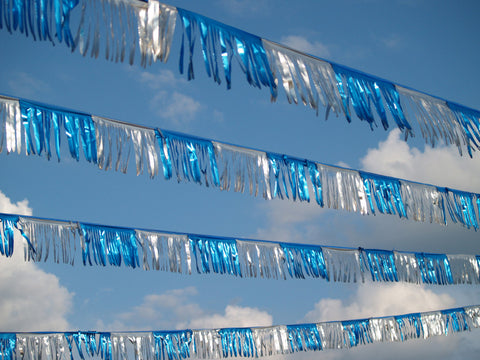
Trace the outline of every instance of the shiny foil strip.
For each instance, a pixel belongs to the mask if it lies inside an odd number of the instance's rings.
[[[340,349],[344,348],[343,327],[341,322],[326,322],[322,323],[317,323],[317,329],[319,334],[322,342],[322,349]]]
[[[400,330],[397,322],[394,317],[386,317],[384,318],[370,319],[369,324],[372,341],[377,342],[396,342],[401,340],[400,335]]]
[[[290,354],[290,349],[289,345],[287,327],[285,326],[276,326],[272,327],[266,327],[252,328],[252,333],[255,343],[257,353],[259,358],[260,357],[273,355]]]
[[[194,236],[190,235],[189,239],[192,251],[192,256],[195,260],[197,271],[200,274],[211,273],[228,274],[236,276],[242,276],[240,267],[240,263],[235,239],[224,239],[212,238],[204,236]]]
[[[416,221],[435,223],[442,224],[446,224],[446,217],[444,203],[442,195],[435,186],[410,182],[411,181],[400,180],[401,188],[400,186],[401,196],[405,204],[405,206],[407,217]]]
[[[478,262],[475,256],[471,255],[448,255],[448,261],[450,266],[453,279],[453,283],[458,284],[480,284],[480,271]]]
[[[7,154],[14,152],[20,153],[22,148],[22,123],[20,106],[18,100],[11,99],[6,97],[0,96],[0,154],[4,148]]]
[[[218,359],[223,358],[223,349],[221,337],[217,330],[213,329],[207,329],[203,330],[193,330],[194,346],[194,352],[197,357],[204,359]]]
[[[282,279],[286,279],[286,272],[284,269],[285,255],[281,246],[275,243],[265,242],[245,241],[237,241],[238,254],[240,261],[241,273],[243,277]]]
[[[364,273],[361,268],[360,261],[360,251],[353,249],[347,249],[322,247],[322,250],[326,265],[327,275],[327,281],[344,282],[355,282],[359,281],[364,282]]]
[[[292,198],[293,201],[297,200],[310,202],[309,185],[307,181],[309,174],[306,161],[302,161],[285,156],[267,153],[267,157],[270,165],[270,186],[272,197],[278,197],[282,199],[287,198],[287,199]]]
[[[266,153],[259,151],[248,149],[216,142],[212,142],[214,146],[220,184],[220,189],[228,191],[232,189],[236,192],[248,192],[253,196],[261,195],[266,199],[271,199],[272,196],[269,184],[269,178],[270,174],[269,163]]]
[[[49,256],[53,256],[53,262],[74,265],[76,253],[78,224],[70,222],[48,221],[24,217],[20,217],[19,224],[22,230],[22,235],[28,239],[28,244],[25,244],[25,260],[39,262],[48,260]]]
[[[69,344],[65,334],[61,333],[31,334],[25,333],[27,334],[17,334],[16,355],[16,359],[31,360],[36,360],[40,359],[51,360],[67,360],[71,359],[73,355],[71,352]]]
[[[187,235],[162,233],[138,230],[135,230],[137,238],[141,247],[143,254],[143,267],[146,271],[150,269],[188,274],[192,274],[192,257],[190,243]]]

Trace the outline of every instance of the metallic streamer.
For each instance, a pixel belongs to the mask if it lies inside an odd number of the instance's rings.
[[[171,43],[176,23],[177,11],[175,7],[169,6],[161,3],[155,0],[150,0],[147,7],[141,7],[138,11],[138,23],[139,45],[141,57],[141,63],[143,66],[150,65],[152,62],[159,61],[167,62],[170,52]]]
[[[20,106],[18,100],[11,99],[6,97],[0,96],[0,154],[5,147],[7,154],[14,152],[21,153],[22,143],[22,122]]]
[[[240,261],[240,271],[243,277],[283,279],[286,279],[286,272],[284,271],[285,255],[283,249],[279,244],[267,242],[243,241],[237,241],[238,256]]]
[[[194,344],[194,352],[199,358],[210,359],[219,359],[223,357],[223,351],[222,340],[218,330],[210,329],[203,330],[193,330]]]
[[[441,193],[436,186],[409,182],[411,181],[400,180],[400,191],[405,207],[407,218],[417,221],[442,224],[446,224],[445,210],[443,198]]]
[[[444,188],[437,188],[442,194],[445,206],[448,210],[450,217],[453,222],[459,222],[467,228],[473,227],[476,231],[479,227],[480,216],[479,211],[479,201],[480,197],[478,194],[470,193],[452,189]]]
[[[290,277],[295,278],[316,277],[327,278],[327,271],[324,256],[321,247],[311,245],[289,244],[281,244],[285,259],[285,265],[290,276]]]
[[[182,331],[166,332],[165,331],[159,332],[153,332],[153,336],[155,341],[155,353],[157,359],[161,359],[176,360],[190,358],[190,346],[193,339],[193,332],[190,330],[180,330]]]
[[[189,236],[189,238],[193,255],[191,257],[195,259],[197,271],[200,274],[208,273],[211,271],[215,273],[226,274],[237,276],[242,276],[236,243],[235,239],[223,239],[195,236]]]
[[[369,319],[361,319],[363,320],[358,320],[342,321],[343,333],[343,343],[345,348],[355,347],[359,345],[363,345],[374,342],[369,330]]]
[[[3,360],[13,360],[14,354],[16,347],[16,335],[13,333],[3,333],[5,334],[0,334],[0,358]]]
[[[266,199],[271,199],[272,196],[269,184],[269,162],[266,153],[259,151],[248,149],[216,142],[212,142],[215,150],[215,157],[217,162],[219,179],[221,189],[229,191],[232,187],[235,192],[243,192],[247,191],[252,195],[256,196],[260,193]]]
[[[383,214],[394,214],[398,213],[399,217],[406,217],[407,215],[401,194],[400,185],[400,181],[397,179],[391,178],[369,173],[361,172],[359,173],[363,180],[368,201],[370,205],[371,212],[375,215],[375,205],[379,212]]]
[[[471,255],[447,255],[449,265],[452,273],[453,283],[458,284],[480,284],[480,272],[479,265],[475,256]]]
[[[323,256],[325,261],[327,273],[327,281],[344,282],[355,282],[360,281],[364,282],[364,273],[361,268],[360,263],[360,257],[361,255],[359,250],[351,249],[332,248],[328,247],[322,247]]]
[[[412,253],[407,253],[399,252],[395,251],[395,262],[397,271],[397,275],[400,282],[405,282],[418,284],[422,283],[422,276],[419,263],[418,263],[416,255]]]
[[[18,225],[19,217],[17,216],[8,215],[4,214],[0,214],[0,225],[1,223],[0,232],[0,253],[6,257],[10,257],[13,255],[14,247],[14,230]]]
[[[74,265],[76,249],[78,225],[77,223],[36,219],[25,217],[20,217],[18,226],[22,228],[22,233],[29,241],[29,245],[25,247],[25,260],[34,262],[46,261],[53,251],[53,262]]]
[[[206,71],[209,77],[213,77],[214,81],[220,84],[222,80],[219,69],[223,67],[223,76],[229,89],[231,85],[231,73],[233,57],[237,60],[250,85],[260,88],[264,86],[270,88],[272,97],[276,98],[277,91],[276,84],[272,75],[266,53],[261,38],[183,9],[178,8],[178,13],[182,21],[183,29],[179,68],[183,75],[185,62],[189,80],[194,79],[193,58],[197,33],[199,34]]]
[[[216,158],[213,145],[210,141],[186,136],[165,131],[161,133],[157,131],[158,138],[164,170],[164,175],[168,175],[172,173],[172,167],[175,171],[178,182],[183,181],[193,181],[199,184],[205,184],[205,186],[220,186]]]
[[[287,326],[273,326],[275,327],[270,327],[252,328],[252,335],[255,342],[256,352],[259,357],[274,355],[289,354],[290,350],[288,338]]]
[[[181,273],[188,274],[192,274],[192,259],[190,243],[187,235],[165,233],[135,230],[137,238],[143,253],[143,269],[150,270],[150,263],[153,270],[158,270]]]
[[[418,266],[420,271],[423,283],[432,284],[453,284],[453,278],[448,258],[445,254],[436,254],[416,253],[415,255],[417,259]]]
[[[327,118],[329,112],[332,111],[338,116],[343,110],[340,95],[336,86],[335,74],[330,63],[322,60],[296,51],[275,43],[262,39],[263,44],[269,60],[272,72],[275,78],[275,82],[281,82],[289,102],[298,104],[300,99],[303,104],[309,106],[318,112],[320,103],[327,109]]]
[[[309,190],[305,168],[307,166],[306,161],[302,161],[285,156],[268,153],[266,154],[270,164],[270,188],[273,189],[272,193],[272,197],[287,198],[291,196],[294,201],[298,198],[301,201],[310,201]]]
[[[402,342],[407,340],[420,338],[424,338],[421,314],[417,314],[410,314],[395,316],[395,319],[399,327],[401,336],[401,340]]]
[[[394,317],[385,317],[383,318],[375,318],[369,319],[369,324],[371,337],[373,342],[395,342],[400,341],[400,330],[397,322]]]
[[[255,342],[253,336],[252,329],[248,328],[224,328],[218,330],[218,334],[220,335],[223,353],[224,358],[236,356],[245,357],[258,357],[256,350]]]
[[[126,360],[130,359],[143,360],[155,360],[160,358],[156,350],[154,337],[152,332],[127,332],[123,333],[111,333],[112,356],[112,360]]]
[[[340,349],[344,348],[343,327],[341,322],[327,322],[323,323],[317,323],[317,329],[319,334],[322,342],[322,349]]]
[[[316,324],[302,324],[300,325],[291,325],[287,326],[288,337],[290,346],[292,352],[307,351],[313,351],[322,350],[322,341]]]
[[[36,360],[40,359],[51,360],[68,360],[73,358],[69,344],[69,343],[64,333],[46,333],[40,334],[17,334],[17,342],[16,351],[17,359],[30,360]]]
[[[362,249],[361,256],[362,254],[362,265],[366,266],[370,271],[373,281],[398,282],[398,276],[395,263],[395,256],[393,251],[377,250],[368,250]]]
[[[480,149],[480,112],[472,109],[467,108],[463,106],[449,102],[446,104],[453,113],[458,124],[460,124],[463,130],[464,136],[464,140],[466,139],[465,145],[471,158],[472,156],[472,150]]]
[[[139,260],[136,235],[134,230],[130,229],[126,229],[84,224],[80,224],[80,234],[82,250],[82,255],[84,266],[88,261],[89,265],[92,265],[92,255],[95,264],[105,266],[107,265],[107,258],[109,264],[113,266],[121,266],[123,260],[125,266],[134,268],[139,266]]]
[[[361,176],[358,171],[352,170],[320,164],[316,164],[320,175],[323,204],[329,208],[338,209],[356,212],[363,214],[369,214],[369,209],[367,202],[367,197]]]

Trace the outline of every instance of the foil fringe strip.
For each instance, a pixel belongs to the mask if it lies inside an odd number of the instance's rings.
[[[192,182],[209,187],[261,196],[268,200],[275,198],[304,202],[309,202],[314,199],[319,206],[365,214],[377,214],[396,215],[402,218],[445,225],[450,221],[476,231],[480,226],[480,194],[419,183],[300,159],[281,154],[270,153],[173,132],[145,127],[76,112],[58,109],[21,100],[16,103],[12,98],[0,97],[0,144],[6,143],[6,153],[20,151],[24,142],[26,155],[45,154],[48,160],[55,151],[59,160],[65,140],[71,156],[78,161],[82,152],[85,159],[106,170],[113,169],[126,173],[130,157],[135,157],[137,175],[147,172],[152,179],[158,175],[160,162],[165,180],[176,178],[178,182]]]
[[[457,333],[475,330],[480,327],[480,305],[469,306],[428,312],[342,321],[246,328],[230,328],[191,330],[128,332],[101,332],[89,331],[37,333],[0,333],[0,351],[4,360],[25,359],[79,359],[100,358],[104,360],[122,360],[126,359],[145,360],[176,360],[192,358],[217,359],[236,357],[252,358],[333,349],[340,350],[380,342],[403,342],[415,339],[426,339],[436,336],[450,336]]]
[[[0,214],[0,253],[6,257],[12,256],[14,249],[15,230],[19,231],[24,240],[25,261],[45,262],[53,258],[53,262],[74,265],[76,257],[81,257],[84,266],[122,266],[190,275],[194,273],[228,275],[236,277],[274,279],[297,279],[316,278],[328,281],[350,283],[370,281],[377,282],[402,282],[418,284],[448,285],[461,284],[480,284],[480,255],[438,254],[418,252],[403,252],[377,249],[349,248],[221,237],[206,235],[173,233],[163,231],[145,230],[21,216],[13,214]],[[77,253],[77,241],[82,252]]]

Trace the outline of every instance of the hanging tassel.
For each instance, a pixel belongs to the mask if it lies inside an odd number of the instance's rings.
[[[404,203],[403,204],[400,187],[400,181],[397,179],[391,178],[369,173],[360,172],[360,176],[362,177],[368,201],[370,205],[371,213],[375,214],[375,209],[373,199],[375,200],[375,205],[379,212],[383,214],[394,214],[398,213],[399,217],[405,217],[407,216]]]
[[[285,254],[285,262],[289,275],[293,278],[315,277],[316,278],[320,277],[324,279],[327,278],[327,273],[325,261],[321,247],[296,244],[282,244],[283,253]]]
[[[5,147],[7,154],[16,152],[20,154],[22,146],[22,122],[20,106],[18,100],[0,96],[0,154]],[[1,20],[1,13],[0,18]]]
[[[269,162],[266,153],[258,151],[225,144],[216,142],[212,142],[214,147],[216,160],[218,165],[218,169],[220,189],[229,191],[232,187],[235,192],[243,193],[246,191],[255,196],[262,194],[265,199],[271,199],[272,196],[269,184],[270,173],[269,166]]]
[[[364,320],[360,320],[342,321],[343,333],[343,344],[345,348],[355,347],[359,345],[365,345],[373,342],[369,329],[369,320],[365,319]]]
[[[322,251],[326,266],[327,274],[327,281],[344,282],[357,282],[357,277],[364,283],[364,274],[360,266],[360,251],[353,249],[348,249],[336,248],[322,247]]]
[[[194,352],[197,357],[205,359],[221,359],[223,356],[223,346],[221,337],[218,330],[210,329],[203,330],[193,330],[194,344]]]
[[[266,53],[261,38],[183,9],[178,8],[178,13],[182,21],[183,27],[182,41],[179,67],[182,75],[184,71],[184,61],[188,62],[187,71],[189,80],[194,79],[193,58],[197,31],[199,34],[207,75],[220,85],[222,79],[219,68],[223,68],[223,75],[227,85],[227,89],[231,89],[231,75],[233,58],[235,58],[245,74],[249,84],[255,87],[269,87],[273,98],[277,96],[276,84],[272,75]]]
[[[73,354],[75,350],[79,357],[83,360],[87,357],[99,356],[100,355],[103,360],[112,360],[112,345],[110,333],[84,332],[78,331],[80,332],[70,332],[64,333],[68,343],[71,355],[71,359],[73,360],[74,358]]]
[[[454,284],[480,284],[480,271],[478,262],[476,257],[471,255],[447,255],[448,261],[451,271]]]
[[[451,102],[447,102],[447,105],[454,115],[456,120],[458,124],[460,124],[463,131],[464,137],[463,136],[464,141],[463,145],[467,147],[468,152],[471,158],[473,156],[472,151],[480,148],[480,112],[465,107]]]
[[[208,273],[211,271],[215,273],[226,274],[237,276],[242,276],[235,239],[222,239],[194,236],[189,236],[191,247],[196,264],[198,274]]]
[[[453,222],[459,222],[467,228],[473,227],[476,231],[479,227],[479,221],[480,217],[479,212],[480,202],[480,198],[477,194],[464,192],[457,190],[445,188],[437,188],[442,194],[444,203]]]
[[[149,0],[147,9],[143,7],[138,10],[138,21],[139,43],[141,58],[141,66],[150,65],[152,62],[159,61],[167,62],[170,52],[171,44],[176,22],[177,15],[177,11],[175,7],[169,6],[161,3],[155,0]]]
[[[304,324],[300,325],[291,325],[287,326],[288,336],[292,352],[309,351],[313,351],[322,350],[322,342],[316,324]]]
[[[17,226],[19,220],[18,216],[7,215],[5,214],[0,214],[0,222],[1,226],[0,231],[0,253],[6,257],[10,257],[13,255],[14,247],[14,230]]]
[[[4,334],[0,334],[0,358],[3,360],[13,360],[16,347],[16,335],[13,333],[2,333]]]
[[[422,276],[419,263],[416,254],[399,252],[395,251],[395,266],[397,271],[398,281],[403,282],[418,284],[422,284]]]
[[[218,330],[221,339],[223,354],[223,358],[232,357],[258,357],[253,336],[252,330],[249,328],[226,328]]]
[[[107,266],[107,258],[109,264],[113,266],[121,266],[123,260],[125,266],[134,268],[139,266],[139,259],[137,245],[137,241],[134,230],[130,229],[114,228],[95,225],[80,224],[81,231],[80,233],[81,243],[83,251],[82,256],[84,266],[88,260],[89,265],[92,265],[92,256],[96,265]]]
[[[372,281],[397,282],[399,281],[395,264],[395,256],[393,251],[377,250],[369,250],[361,249],[361,257],[362,265],[366,267],[370,272],[372,277]]]
[[[125,360],[130,358],[133,352],[133,358],[137,360],[143,359],[148,360],[163,360],[157,350],[152,332],[130,332],[128,333],[111,333],[111,337],[113,360]]]
[[[285,254],[282,248],[279,244],[267,242],[259,242],[243,240],[241,241],[237,241],[238,256],[240,261],[240,272],[244,277],[276,279],[286,279],[286,273],[284,270]]]
[[[271,170],[270,174],[270,187],[273,191],[272,197],[287,198],[291,196],[294,201],[298,198],[301,201],[310,201],[309,190],[305,168],[306,168],[306,161],[303,161],[285,156],[268,153],[267,157],[269,161]]]
[[[135,230],[137,238],[143,253],[143,268],[149,271],[151,262],[152,269],[187,274],[192,274],[192,258],[190,246],[190,242],[187,235],[163,233]]]
[[[340,349],[344,348],[343,327],[341,322],[327,322],[325,323],[318,323],[317,326],[318,332],[320,336],[322,343],[322,349]]]
[[[275,355],[289,354],[290,352],[289,341],[288,337],[287,326],[273,326],[275,327],[252,328],[252,334],[255,341],[256,350],[258,357],[262,357],[266,356]]]
[[[397,322],[394,317],[386,317],[380,318],[369,319],[370,334],[373,342],[396,342],[400,341],[400,330]]]
[[[407,218],[417,221],[441,224],[446,225],[447,222],[445,214],[445,210],[443,198],[441,193],[436,186],[421,184],[403,180],[400,180],[400,192],[405,208]]]
[[[181,135],[165,131],[161,133],[157,130],[157,135],[159,143],[164,170],[164,175],[167,174],[167,179],[171,176],[173,167],[177,176],[177,181],[193,181],[199,184],[205,184],[205,186],[220,186],[216,159],[213,146],[211,142],[206,140],[195,138],[191,138]]]
[[[64,359],[66,360],[74,358],[68,341],[63,333],[49,333],[35,334],[31,334],[17,334],[17,345],[16,349],[17,359],[30,360],[36,360],[40,359],[51,360]]]
[[[447,284],[453,284],[453,278],[448,259],[446,255],[442,254],[435,254],[415,253],[419,269],[420,270],[423,283],[432,284],[438,284],[442,285]]]
[[[30,243],[25,249],[25,260],[39,262],[47,260],[53,251],[53,262],[74,265],[76,252],[77,234],[78,227],[77,223],[57,221],[48,221],[24,217],[20,217],[19,224],[25,237],[29,239]]]
[[[161,359],[176,360],[190,358],[190,346],[193,339],[191,330],[182,330],[184,331],[164,332],[153,332],[153,336],[155,340],[155,347],[156,359]]]

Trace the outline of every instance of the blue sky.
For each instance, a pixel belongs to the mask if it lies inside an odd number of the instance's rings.
[[[403,143],[397,131],[370,130],[367,124],[354,120],[350,125],[341,117],[328,119],[303,106],[289,105],[281,92],[277,103],[271,104],[269,91],[249,87],[238,67],[234,67],[231,91],[207,78],[199,55],[195,60],[195,80],[189,82],[178,71],[180,32],[177,28],[168,64],[158,63],[144,69],[137,63],[132,66],[72,54],[61,44],[54,46],[0,30],[0,93],[82,111],[137,124],[168,129],[235,144],[389,175],[480,193],[480,161],[476,153],[473,159],[459,157],[456,149],[440,146],[434,149],[425,146],[420,136]],[[480,304],[480,291],[474,286],[445,287],[368,284],[359,285],[333,284],[320,280],[286,280],[239,279],[222,276],[187,276],[151,271],[45,264],[24,264],[22,259],[2,260],[0,276],[0,322],[7,331],[80,329],[111,330],[161,329],[284,324],[376,316]],[[221,192],[194,185],[135,175],[132,158],[127,175],[112,171],[104,172],[82,161],[78,163],[64,156],[61,163],[43,158],[1,153],[0,211],[129,227],[303,243],[430,252],[480,254],[477,233],[453,224],[447,227],[412,222],[386,216],[365,216],[277,200],[269,202],[243,194]],[[377,1],[293,2],[267,0],[173,1],[169,4],[197,12],[262,37],[476,109],[480,109],[477,85],[480,81],[478,62],[480,51],[474,40],[480,29],[477,18],[480,4],[474,1]],[[389,344],[315,354],[305,354],[305,358],[343,359],[355,355],[362,359],[387,353],[390,358],[470,356],[479,349],[477,332],[465,335],[399,344]],[[15,253],[22,257],[21,247]]]

